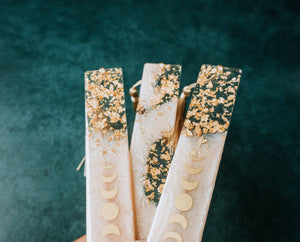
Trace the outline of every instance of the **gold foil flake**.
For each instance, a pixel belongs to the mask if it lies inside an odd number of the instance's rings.
[[[184,129],[182,132],[185,136],[190,137],[194,136],[193,135],[192,131],[188,130],[189,129]]]
[[[199,126],[198,124],[195,129],[195,133],[197,136],[201,136],[202,135],[202,131],[200,127]]]
[[[234,105],[236,94],[240,79],[240,70],[232,68],[225,68],[220,66],[202,65],[194,92],[184,124],[185,129],[184,129],[183,133],[188,136],[195,135],[200,137],[199,144],[203,144],[205,140],[202,134],[213,133],[220,132],[220,133],[224,132],[228,129]]]
[[[99,71],[100,74],[104,74],[105,73],[105,69],[104,68],[100,68]]]
[[[158,191],[161,195],[164,187],[164,184],[160,184],[158,188]]]
[[[126,125],[125,102],[123,86],[122,71],[120,68],[116,68],[106,69],[102,68],[94,71],[89,71],[85,73],[86,102],[86,111],[88,119],[89,131],[92,133],[99,131],[103,134],[106,135],[108,131],[114,131],[110,139],[118,140],[125,137]]]
[[[204,137],[203,135],[199,137],[198,141],[198,145],[201,146],[203,144],[204,144],[208,142]]]

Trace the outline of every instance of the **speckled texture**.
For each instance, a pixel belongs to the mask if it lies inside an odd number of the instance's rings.
[[[296,47],[299,22],[295,15],[299,9],[295,1],[281,0],[254,1],[250,0],[206,1],[150,1],[96,1],[92,2],[52,0],[1,1],[0,16],[0,174],[0,241],[72,241],[85,233],[85,179],[74,170],[84,154],[84,71],[97,69],[102,66],[108,67],[119,66],[123,68],[125,93],[141,76],[144,63],[177,63],[182,65],[181,87],[196,80],[201,64],[219,64],[243,68],[243,74],[227,139],[204,234],[203,241],[300,241],[296,220],[299,215],[299,151],[299,96],[300,92],[298,64],[299,51]],[[134,117],[128,94],[126,99],[129,136],[132,130]]]

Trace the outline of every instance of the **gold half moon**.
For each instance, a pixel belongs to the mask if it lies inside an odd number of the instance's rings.
[[[109,183],[115,181],[117,177],[117,174],[115,174],[111,176],[105,176],[101,175],[102,182],[103,181],[107,183]]]
[[[184,177],[181,177],[181,186],[186,190],[190,191],[195,190],[198,186],[199,182],[196,180],[192,182],[187,181]]]
[[[168,239],[169,238],[174,239],[179,242],[182,242],[182,238],[179,233],[172,231],[170,231],[166,233],[164,237],[164,239]]]
[[[109,202],[105,204],[104,205],[101,210],[101,214],[104,219],[110,221],[115,219],[119,214],[119,209],[118,205],[117,205],[114,203]]]
[[[102,238],[103,238],[108,235],[111,234],[113,234],[119,237],[120,235],[120,231],[119,227],[113,224],[108,224],[110,225],[105,226],[102,231],[101,236],[102,234]]]
[[[101,192],[101,195],[106,199],[112,199],[117,195],[118,191],[118,187],[116,187],[110,190],[103,190],[102,188]]]
[[[175,214],[171,216],[168,221],[168,224],[175,223],[176,223],[180,224],[183,228],[184,229],[188,228],[187,227],[187,221],[185,217],[183,215],[179,214]]]
[[[198,168],[194,168],[190,167],[186,162],[185,164],[185,168],[188,173],[192,175],[198,174],[202,171],[202,167]]]

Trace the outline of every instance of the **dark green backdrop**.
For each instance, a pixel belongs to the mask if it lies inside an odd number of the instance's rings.
[[[88,1],[1,1],[0,14],[0,204],[0,242],[29,241],[71,241],[85,233],[85,180],[80,172],[74,170],[84,154],[84,89],[83,72],[101,67],[123,67],[126,94],[133,83],[140,79],[144,62],[160,62],[181,64],[183,68],[181,86],[195,82],[201,63],[218,64],[243,68],[243,74],[231,126],[225,148],[204,234],[203,241],[299,241],[299,151],[299,96],[300,92],[298,62],[299,51],[296,47],[299,31],[298,6],[291,1],[256,1],[252,0],[204,1]],[[128,94],[126,100],[130,135],[133,127],[134,115]]]

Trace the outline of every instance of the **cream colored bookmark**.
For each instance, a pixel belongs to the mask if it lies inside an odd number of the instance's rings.
[[[134,182],[134,197],[136,216],[136,221],[137,239],[142,240],[147,238],[154,214],[162,192],[169,168],[171,160],[173,156],[172,135],[175,120],[177,103],[179,91],[179,81],[181,73],[181,66],[177,65],[159,64],[151,64],[147,63],[144,66],[139,98],[130,149],[132,160],[132,166]]]
[[[110,241],[134,241],[135,237],[133,208],[130,161],[128,145],[127,128],[123,85],[122,68],[116,68],[106,69],[102,68],[94,71],[86,71],[85,76],[86,114],[86,167],[87,175],[86,184],[87,230],[87,242]]]
[[[155,215],[149,236],[147,241],[151,242],[170,241],[201,241],[213,191],[225,140],[231,117],[235,101],[236,95],[241,75],[241,70],[219,66],[203,65],[198,78],[184,124],[172,162],[161,199],[157,209]]]

